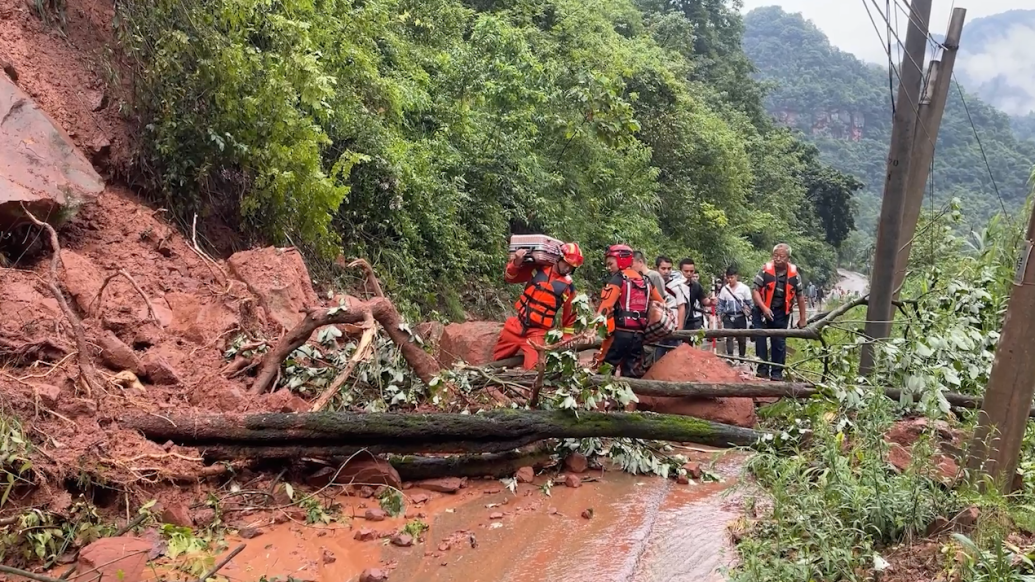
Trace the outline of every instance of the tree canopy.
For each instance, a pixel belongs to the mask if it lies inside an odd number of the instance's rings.
[[[306,249],[312,257],[367,256],[376,264],[392,291],[415,307],[443,309],[458,318],[461,304],[484,301],[483,289],[500,287],[509,233],[540,231],[581,244],[589,259],[578,275],[583,288],[599,287],[604,246],[621,241],[654,255],[691,256],[708,272],[717,272],[733,261],[754,269],[777,241],[789,241],[807,275],[821,282],[834,276],[835,249],[852,220],[848,207],[856,183],[824,164],[788,130],[774,126],[763,112],[763,91],[742,48],[740,7],[722,0],[663,2],[619,0],[228,0],[120,2],[120,21],[127,58],[137,70],[135,114],[144,129],[137,166],[142,183],[179,214],[219,214],[247,234]]]

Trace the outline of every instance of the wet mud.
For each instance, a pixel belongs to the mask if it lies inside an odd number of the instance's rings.
[[[366,567],[388,571],[392,582],[529,582],[552,580],[607,582],[720,581],[734,554],[728,543],[727,525],[738,517],[738,502],[729,494],[740,469],[740,457],[727,455],[712,468],[724,481],[682,485],[673,480],[608,471],[585,472],[582,485],[575,489],[557,481],[544,493],[547,476],[539,476],[534,484],[519,484],[514,494],[495,481],[474,481],[455,495],[412,489],[405,491],[410,499],[430,498],[422,504],[408,503],[407,516],[372,523],[363,519],[365,507],[377,507],[377,501],[342,498],[345,514],[357,517],[327,526],[310,526],[292,522],[267,526],[261,536],[250,540],[228,539],[231,549],[241,540],[249,545],[223,572],[231,581],[291,576],[299,580],[332,581],[356,580]],[[412,547],[395,547],[388,537],[416,518],[428,524],[429,530]],[[366,542],[353,539],[360,529],[374,529],[381,538]]]

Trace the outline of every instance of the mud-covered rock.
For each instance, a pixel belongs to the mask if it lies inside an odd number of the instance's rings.
[[[169,330],[183,338],[199,344],[205,344],[220,336],[237,325],[237,315],[219,299],[203,297],[189,293],[171,292],[165,295],[165,300],[168,305],[171,316],[168,326]]]
[[[413,537],[411,535],[403,533],[399,533],[391,538],[391,544],[400,547],[409,547],[413,545],[414,541]]]
[[[386,519],[387,515],[385,511],[381,509],[377,508],[370,508],[365,511],[364,516],[363,516],[365,520],[374,522],[383,521]]]
[[[93,302],[104,283],[98,268],[90,259],[71,250],[61,249],[60,254],[62,268],[59,272],[61,283],[82,313],[89,313]]]
[[[467,478],[449,477],[443,478],[431,479],[418,482],[417,486],[423,489],[430,491],[453,494],[458,492],[462,488],[466,486],[467,482]]]
[[[101,580],[116,580],[120,582],[138,582],[142,580],[152,544],[144,539],[128,536],[101,538],[83,548],[80,552],[78,562],[78,572],[89,572]]]
[[[580,453],[572,453],[565,458],[564,462],[564,466],[567,471],[578,474],[586,472],[588,468],[588,460],[586,456]]]
[[[148,352],[142,359],[142,363],[144,375],[153,383],[159,385],[183,385],[181,377],[177,370],[162,356],[153,352]]]
[[[163,523],[171,524],[181,527],[193,527],[193,519],[188,504],[180,502],[172,502],[164,507],[161,514],[161,519]]]
[[[43,406],[53,409],[58,405],[61,400],[62,391],[60,387],[52,384],[37,384],[34,388]]]
[[[334,482],[339,484],[366,485],[386,485],[398,489],[402,489],[402,482],[398,472],[392,465],[383,459],[365,457],[363,458],[355,458],[347,462],[345,466],[340,470]]]
[[[518,469],[515,475],[515,479],[516,479],[518,483],[531,483],[534,481],[535,473],[533,468],[529,466],[525,466]]]
[[[378,536],[378,532],[372,529],[368,528],[362,528],[356,532],[353,539],[360,541],[370,541],[376,539]]]
[[[97,344],[100,349],[99,356],[102,362],[114,371],[128,370],[139,376],[144,374],[144,370],[140,360],[132,349],[108,330],[97,340]]]
[[[690,416],[722,423],[752,428],[757,423],[753,398],[658,397],[638,396],[637,410]],[[712,354],[684,344],[671,351],[649,369],[643,379],[677,382],[740,382],[737,372]]]
[[[281,389],[277,391],[266,395],[262,398],[262,408],[271,412],[294,413],[307,411],[310,405],[303,399],[288,389]]]
[[[564,485],[570,488],[577,488],[582,486],[581,478],[576,475],[572,474],[565,475]]]
[[[364,570],[360,575],[359,582],[386,582],[389,578],[387,572],[380,569],[373,568]]]
[[[104,182],[67,134],[23,91],[8,78],[9,74],[0,76],[0,152],[0,230],[8,230],[27,221],[21,206],[23,205],[39,219],[57,226],[71,218],[84,203],[92,202],[104,189]]]
[[[445,368],[451,367],[456,361],[463,361],[471,365],[481,365],[493,361],[493,351],[502,330],[502,323],[483,321],[473,321],[462,323],[456,323],[446,326],[439,341],[438,354],[438,360],[441,366]]]
[[[304,318],[303,310],[319,303],[307,269],[300,253],[292,248],[267,247],[235,253],[229,258],[228,264],[233,275],[246,284],[248,288],[259,300],[259,304],[270,319],[290,330]]]
[[[692,461],[685,463],[682,467],[682,469],[685,470],[688,476],[693,479],[699,479],[703,476],[703,471],[701,467],[699,462]]]

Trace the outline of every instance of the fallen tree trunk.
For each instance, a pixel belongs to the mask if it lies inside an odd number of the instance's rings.
[[[119,422],[122,427],[140,431],[151,440],[204,448],[229,447],[281,447],[286,455],[291,449],[365,448],[417,452],[463,443],[476,443],[481,447],[504,446],[513,448],[536,441],[554,438],[621,437],[696,443],[717,446],[739,446],[753,444],[763,432],[682,416],[639,413],[621,413],[520,410],[496,410],[481,414],[339,413],[263,414],[241,415],[200,415],[178,414],[163,418],[147,415],[126,417]]]
[[[550,462],[552,454],[548,447],[539,446],[528,450],[520,450],[494,454],[435,457],[409,456],[390,459],[390,463],[399,473],[403,481],[411,481],[450,476],[455,477],[476,477],[489,476],[498,478],[511,476],[520,468],[525,466],[540,467]]]

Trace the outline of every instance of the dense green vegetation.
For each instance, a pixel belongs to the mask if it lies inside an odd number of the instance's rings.
[[[764,492],[739,538],[740,566],[732,572],[731,580],[758,581],[813,580],[952,580],[960,582],[1020,582],[1033,579],[1035,550],[1029,537],[1019,532],[1035,532],[1035,423],[1030,422],[1021,457],[1018,490],[1007,496],[966,469],[965,458],[978,412],[951,409],[944,392],[984,395],[994,359],[1026,217],[1020,213],[1008,220],[996,216],[987,227],[966,236],[958,235],[950,214],[929,222],[934,236],[920,248],[926,266],[909,277],[902,296],[909,304],[897,315],[892,337],[877,344],[876,374],[865,381],[857,377],[859,333],[867,307],[855,307],[827,332],[824,347],[792,339],[796,354],[791,366],[796,376],[827,385],[828,394],[805,401],[783,401],[761,410],[763,422],[779,434],[769,449],[753,456],[747,466]],[[978,518],[955,536],[929,529],[937,519],[950,519],[964,510]],[[906,459],[897,447],[903,437],[887,436],[903,417],[910,417],[916,439]],[[900,401],[890,400],[873,386],[896,386],[904,391]],[[829,358],[826,377],[816,358]]]
[[[180,2],[120,2],[120,27],[127,60],[135,70],[135,113],[145,129],[137,165],[142,183],[182,216],[218,214],[245,233],[307,249],[311,257],[366,256],[373,261],[393,294],[413,306],[448,309],[452,317],[485,297],[474,291],[499,285],[510,232],[543,231],[581,244],[589,259],[579,276],[584,288],[598,288],[604,246],[619,240],[654,253],[693,257],[711,274],[733,260],[754,269],[777,241],[789,240],[807,274],[822,282],[833,274],[835,248],[851,228],[851,180],[820,164],[815,151],[766,119],[761,89],[741,48],[742,22],[738,11],[723,1],[654,2],[650,0],[497,0],[311,0]]]
[[[777,7],[756,8],[745,16],[744,49],[757,67],[759,78],[775,86],[766,99],[766,109],[783,123],[801,132],[820,149],[822,161],[859,178],[865,185],[858,198],[859,206],[857,221],[862,234],[853,238],[853,245],[865,244],[875,231],[890,139],[892,94],[887,68],[865,63],[833,47],[822,32],[799,14],[789,14]],[[989,217],[1005,208],[1010,212],[1016,211],[1026,198],[1028,177],[1035,160],[1035,142],[1020,140],[1013,134],[1010,118],[973,96],[967,95],[964,103],[954,83],[938,137],[933,174],[933,186],[929,183],[927,207],[943,208],[953,197],[959,197],[968,220],[963,232],[982,226]]]

